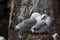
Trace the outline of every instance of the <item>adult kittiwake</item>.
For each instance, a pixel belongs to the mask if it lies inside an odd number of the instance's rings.
[[[26,27],[30,28],[34,25],[36,24],[36,19],[39,15],[41,18],[41,14],[36,12],[34,13],[32,13],[31,17],[28,19],[24,20],[15,26],[14,25],[15,30],[20,30],[20,28],[22,28]]]
[[[15,30],[19,30],[19,33],[18,34],[21,39],[21,35],[22,37],[24,33],[24,31],[29,30],[31,30],[31,26],[32,28],[37,22],[36,18],[39,16],[40,18],[41,16],[41,14],[37,12],[33,13],[32,13],[31,17],[28,19],[24,20],[17,25],[15,26]]]
[[[31,29],[32,33],[44,33],[48,31],[48,29],[50,26],[52,22],[52,20],[47,14],[43,14],[40,18],[39,16],[36,18],[37,22]]]

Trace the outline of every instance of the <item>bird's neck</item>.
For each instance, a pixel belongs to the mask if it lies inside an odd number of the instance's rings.
[[[39,16],[40,17],[35,18],[37,22],[40,22],[41,21],[41,17]]]

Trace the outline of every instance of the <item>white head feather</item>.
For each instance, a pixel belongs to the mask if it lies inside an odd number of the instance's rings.
[[[50,25],[52,21],[52,19],[48,15],[44,14],[43,14],[41,19],[43,19],[46,22],[47,25]],[[43,18],[44,18],[44,19]]]
[[[38,17],[39,16],[41,16],[41,14],[37,12],[33,13],[32,12],[31,18],[34,19]]]

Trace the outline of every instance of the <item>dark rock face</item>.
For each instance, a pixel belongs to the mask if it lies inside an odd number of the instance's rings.
[[[0,36],[4,36],[7,40],[8,38],[8,25],[9,13],[9,8],[7,7],[8,3],[7,5],[8,1],[9,0],[0,0]]]

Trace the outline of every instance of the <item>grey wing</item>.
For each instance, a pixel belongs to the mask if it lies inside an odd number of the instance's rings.
[[[34,19],[27,19],[23,21],[14,27],[16,28],[14,29],[20,29],[24,28],[28,29],[29,28],[30,29],[34,24],[35,26],[36,20]]]
[[[36,20],[34,19],[28,19],[26,20],[25,20],[24,24],[25,26],[24,27],[28,29],[32,29],[30,28],[36,24]]]
[[[24,36],[23,35],[25,34],[26,30],[30,30],[33,25],[35,25],[36,21],[35,19],[27,19],[25,20],[19,24],[18,24],[20,28],[19,27],[20,31],[19,29],[18,35]]]

